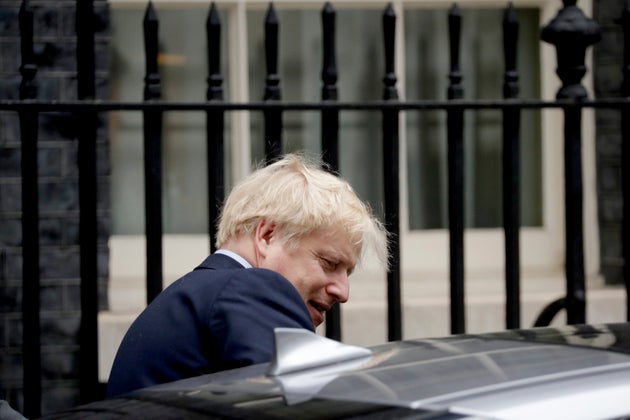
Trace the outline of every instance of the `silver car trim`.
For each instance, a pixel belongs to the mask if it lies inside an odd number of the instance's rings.
[[[345,344],[316,334],[305,329],[285,328],[275,328],[275,350],[267,373],[270,377],[288,374],[314,368],[319,368],[372,356],[372,351],[366,348]]]

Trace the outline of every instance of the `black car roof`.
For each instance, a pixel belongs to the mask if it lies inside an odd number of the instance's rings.
[[[562,413],[564,418],[613,418],[630,413],[630,323],[590,325],[515,330],[486,334],[469,334],[394,342],[363,349],[345,345],[317,336],[302,336],[300,345],[294,346],[290,368],[286,368],[278,358],[269,363],[188,379],[141,390],[116,401],[139,402],[190,411],[192,418],[202,413],[211,418],[404,418],[408,416],[435,419],[470,417],[477,418],[535,418],[546,412]],[[284,331],[301,337],[304,331]],[[279,349],[278,354],[291,354],[287,349]],[[335,350],[339,346],[343,348],[343,357]],[[289,351],[294,343],[288,339]]]

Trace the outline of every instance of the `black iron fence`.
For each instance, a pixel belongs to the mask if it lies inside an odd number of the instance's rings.
[[[623,161],[628,161],[630,128],[630,6],[626,6],[620,19],[626,38],[623,85],[620,98],[590,100],[581,82],[585,72],[585,51],[600,38],[599,26],[583,14],[573,1],[566,1],[558,14],[542,31],[542,40],[555,45],[557,52],[557,73],[563,83],[556,100],[518,99],[519,73],[516,67],[516,52],[518,48],[518,19],[511,4],[505,10],[503,23],[505,68],[503,86],[504,97],[493,100],[465,100],[459,63],[461,14],[456,4],[449,11],[450,66],[448,100],[399,100],[394,55],[396,15],[391,5],[385,8],[382,17],[385,63],[382,99],[363,103],[338,102],[337,72],[335,54],[335,10],[329,2],[322,9],[323,56],[321,102],[283,102],[277,69],[278,23],[273,4],[269,6],[265,23],[265,47],[267,70],[264,97],[262,102],[238,103],[224,101],[220,60],[221,23],[215,4],[211,5],[207,21],[208,62],[207,101],[198,103],[161,102],[161,84],[158,68],[158,17],[150,1],[147,8],[144,23],[146,66],[144,102],[95,101],[94,34],[91,24],[93,1],[76,1],[78,101],[48,102],[37,100],[37,69],[33,56],[33,12],[25,0],[20,11],[22,75],[19,100],[0,100],[0,110],[18,112],[21,134],[23,258],[23,303],[24,405],[33,417],[39,415],[41,391],[39,274],[37,124],[40,114],[61,111],[75,113],[78,122],[81,270],[80,386],[82,402],[98,398],[97,348],[96,173],[95,144],[98,114],[114,111],[142,111],[144,124],[144,161],[147,264],[147,297],[150,302],[162,289],[162,116],[167,111],[204,111],[207,116],[207,146],[209,198],[209,235],[213,244],[217,204],[224,199],[224,116],[229,112],[243,110],[263,113],[267,158],[271,160],[282,152],[283,111],[315,111],[321,114],[321,145],[324,158],[334,170],[338,167],[339,113],[344,111],[381,113],[385,224],[392,235],[390,269],[387,279],[388,337],[392,341],[402,337],[400,248],[399,237],[399,114],[404,111],[438,110],[447,114],[448,219],[450,244],[450,312],[452,333],[465,332],[464,311],[464,118],[467,113],[485,109],[501,110],[503,118],[503,214],[505,241],[506,328],[520,328],[520,224],[519,131],[521,110],[556,108],[564,111],[564,144],[566,231],[566,296],[549,304],[537,319],[536,325],[547,325],[560,310],[566,310],[568,323],[584,323],[586,298],[584,271],[582,208],[581,118],[584,108],[607,108],[622,113]],[[329,338],[341,337],[340,314],[337,310],[327,318],[326,331]],[[630,231],[629,206],[624,206],[624,257],[628,258]],[[630,197],[630,167],[623,166],[624,197]],[[630,274],[627,264],[624,270],[627,290]]]

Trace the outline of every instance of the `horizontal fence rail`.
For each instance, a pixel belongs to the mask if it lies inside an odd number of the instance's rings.
[[[144,110],[183,111],[205,111],[212,110],[235,111],[261,111],[270,109],[288,111],[320,111],[327,110],[350,111],[373,111],[392,110],[405,111],[452,110],[457,109],[474,111],[479,110],[528,109],[607,109],[620,110],[630,107],[630,96],[620,98],[606,98],[575,100],[566,99],[562,100],[517,99],[495,100],[471,100],[461,99],[456,101],[434,100],[418,100],[392,101],[377,100],[358,102],[336,101],[308,102],[286,101],[273,103],[252,101],[248,102],[232,102],[228,101],[200,102],[154,101],[145,103],[137,102],[93,100],[77,101],[9,100],[0,100],[0,110],[49,112],[91,110],[102,112],[109,111],[140,111]]]
[[[206,28],[208,52],[207,102],[171,102],[161,100],[161,84],[157,59],[159,40],[159,18],[150,1],[143,22],[146,59],[144,101],[126,102],[94,100],[94,32],[78,23],[78,101],[37,101],[36,68],[32,58],[33,14],[25,0],[20,13],[22,44],[22,81],[19,100],[0,100],[0,110],[17,112],[20,118],[22,149],[24,383],[24,400],[28,418],[40,416],[41,385],[39,305],[39,263],[37,177],[37,120],[40,113],[69,112],[79,116],[79,162],[81,230],[81,399],[86,402],[97,398],[96,362],[97,358],[96,327],[96,215],[95,140],[98,115],[112,111],[141,112],[143,116],[145,201],[147,261],[147,297],[148,303],[162,290],[162,151],[163,115],[167,112],[206,112],[210,248],[214,250],[214,224],[224,195],[224,114],[234,111],[250,111],[263,113],[267,157],[270,162],[282,153],[283,114],[290,112],[318,112],[321,116],[321,140],[324,159],[336,173],[339,166],[339,114],[343,112],[376,112],[381,117],[384,189],[384,223],[391,235],[390,269],[387,276],[388,340],[402,339],[400,244],[400,199],[399,124],[401,112],[437,110],[447,115],[448,200],[450,269],[451,333],[465,332],[464,230],[464,121],[470,113],[481,110],[495,110],[501,114],[503,137],[503,219],[505,235],[506,328],[520,328],[520,246],[518,238],[520,226],[520,146],[519,131],[521,110],[560,109],[564,111],[566,239],[566,296],[549,304],[538,317],[535,325],[548,325],[560,310],[566,310],[568,323],[584,323],[586,299],[582,229],[582,207],[581,116],[584,109],[611,109],[622,113],[622,127],[624,163],[628,154],[630,98],[630,65],[624,68],[624,85],[621,98],[588,99],[581,81],[585,73],[584,56],[586,48],[599,40],[599,27],[575,8],[575,1],[567,1],[552,22],[543,29],[542,40],[556,46],[558,54],[558,74],[563,85],[554,101],[518,98],[519,76],[516,65],[518,23],[513,6],[506,7],[503,21],[505,70],[503,84],[503,98],[492,100],[464,100],[460,59],[461,13],[455,4],[448,13],[450,67],[447,100],[400,100],[394,63],[396,20],[394,8],[388,4],[382,16],[385,63],[382,98],[367,102],[346,102],[338,100],[335,42],[335,9],[327,2],[322,11],[323,51],[321,101],[309,102],[283,101],[277,60],[280,25],[273,5],[269,6],[264,22],[266,67],[265,84],[261,101],[241,103],[224,100],[220,67],[221,23],[214,2],[210,6]],[[339,308],[327,318],[326,334],[339,341],[342,337]],[[628,206],[624,206],[624,257],[627,262],[630,250]],[[92,14],[92,1],[77,1],[77,23]],[[624,198],[630,200],[629,169],[624,165]],[[626,35],[630,32],[629,11],[625,9],[622,21]],[[579,22],[570,31],[566,31],[568,21]],[[626,41],[626,64],[630,47]],[[625,282],[629,280],[627,264]]]

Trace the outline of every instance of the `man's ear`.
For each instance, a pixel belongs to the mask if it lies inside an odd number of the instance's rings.
[[[276,234],[276,226],[265,219],[260,219],[256,227],[254,240],[256,249],[259,255],[266,257],[267,252],[267,248],[268,248],[272,239]]]

